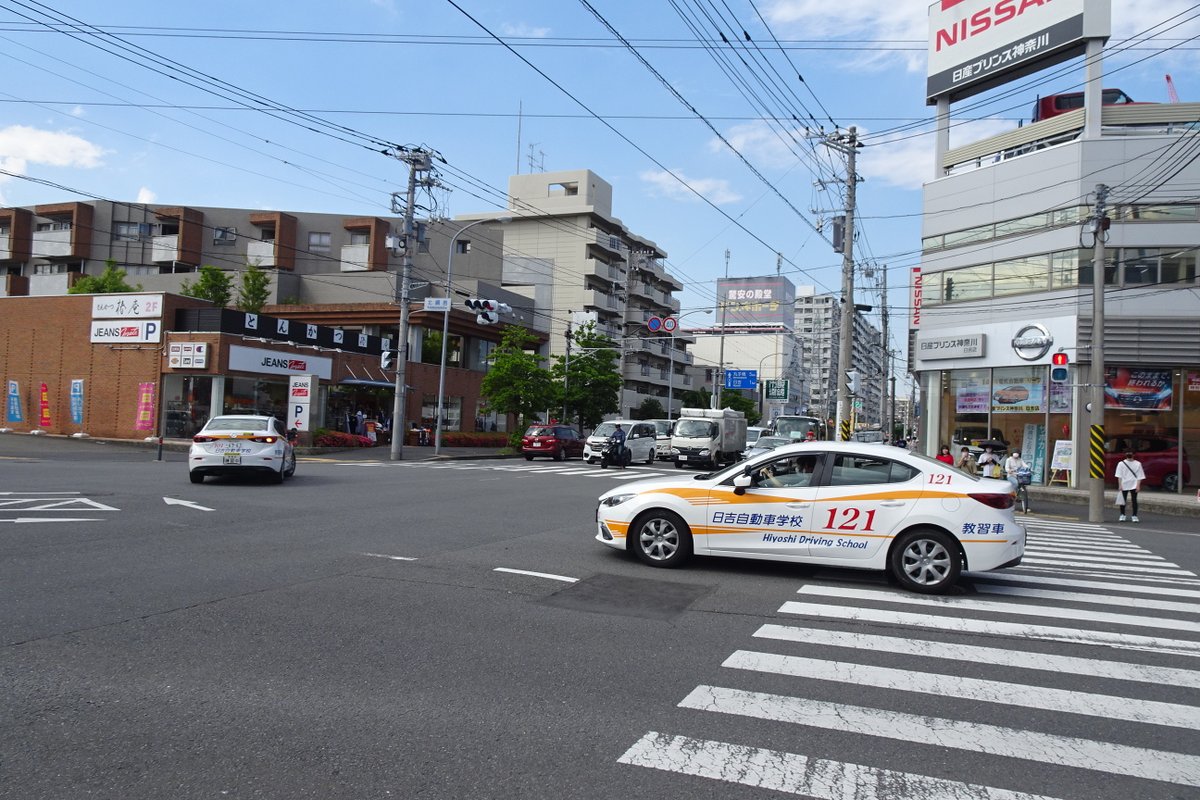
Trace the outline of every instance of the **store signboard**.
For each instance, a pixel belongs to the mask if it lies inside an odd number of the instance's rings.
[[[1200,372],[1190,371],[1187,374],[1187,380],[1186,389],[1190,392],[1200,392]]]
[[[988,413],[990,401],[990,387],[986,384],[973,383],[957,387],[956,392],[955,405],[956,413]]]
[[[208,344],[203,342],[174,342],[169,344],[168,351],[168,366],[172,369],[202,369],[207,368],[207,362]]]
[[[332,359],[308,354],[301,355],[265,349],[231,345],[229,355],[229,370],[234,371],[286,375],[311,374],[330,381],[332,374]]]
[[[102,294],[92,296],[92,319],[157,319],[163,316],[163,294]]]
[[[1122,367],[1112,367],[1106,369],[1104,398],[1105,409],[1127,409],[1168,411],[1172,410],[1173,382],[1172,370]]]
[[[310,429],[310,416],[312,397],[316,390],[317,382],[312,375],[292,376],[289,382],[289,418],[286,422],[289,427],[301,431]]]
[[[8,380],[7,386],[6,421],[9,423],[21,423],[24,421],[18,380]]]
[[[919,339],[916,344],[922,360],[929,360],[960,358],[979,358],[985,356],[986,335],[979,333],[972,333],[953,336],[935,337]]]
[[[90,343],[158,343],[161,339],[162,323],[158,320],[103,320],[91,322]]]
[[[779,327],[790,329],[794,327],[795,309],[795,286],[788,278],[780,276],[749,278],[730,278],[718,279],[718,296],[721,303],[717,318],[719,325],[731,327]]]
[[[1039,368],[1032,369],[1021,367],[996,369],[993,373],[993,384],[991,388],[991,410],[995,413],[1033,413],[1045,411],[1045,388],[1043,370]]]

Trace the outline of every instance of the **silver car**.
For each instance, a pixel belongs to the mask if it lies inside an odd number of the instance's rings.
[[[275,483],[282,483],[285,478],[293,475],[296,468],[295,452],[282,421],[272,416],[248,415],[223,415],[211,418],[193,438],[188,457],[189,477],[192,483],[202,483],[207,475],[231,475],[253,473],[264,473]]]

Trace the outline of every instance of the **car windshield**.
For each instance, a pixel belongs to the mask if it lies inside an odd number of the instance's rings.
[[[683,419],[678,422],[674,432],[674,436],[682,438],[708,438],[716,435],[717,427],[714,422],[703,420]]]
[[[268,429],[268,420],[260,418],[217,417],[209,421],[204,429],[211,431],[259,431]]]
[[[611,422],[603,422],[593,432],[593,436],[606,437],[611,436],[615,429],[615,423]]]
[[[772,436],[760,436],[753,445],[757,449],[772,449],[783,445],[792,443],[790,439]]]
[[[666,436],[671,434],[671,423],[667,420],[655,420],[654,424],[656,428],[656,436]]]

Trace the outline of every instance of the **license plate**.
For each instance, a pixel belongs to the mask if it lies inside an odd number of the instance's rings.
[[[680,461],[687,461],[687,456],[683,455],[681,455],[678,457]]]
[[[531,446],[536,448],[541,446],[541,443],[539,442],[534,442]]]
[[[241,452],[227,452],[223,454],[223,464],[236,466],[241,465]]]

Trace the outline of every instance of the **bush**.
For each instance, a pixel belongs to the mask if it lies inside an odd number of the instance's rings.
[[[314,446],[321,447],[349,448],[354,447],[371,447],[376,444],[367,437],[336,431],[320,429],[316,433],[314,440]]]
[[[495,432],[471,432],[445,431],[442,435],[442,446],[447,447],[486,447],[501,448],[506,446],[508,434]],[[415,431],[410,430],[405,441],[408,446],[418,446],[419,434]],[[434,442],[434,434],[430,431],[429,438],[429,445],[432,446]]]

